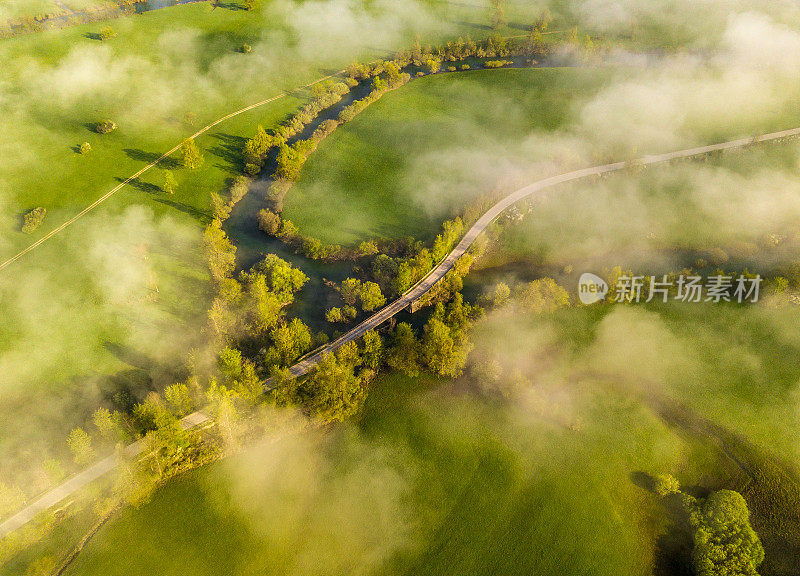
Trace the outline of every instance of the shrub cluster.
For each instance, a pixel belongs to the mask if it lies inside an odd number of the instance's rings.
[[[114,121],[110,120],[103,120],[95,124],[95,132],[102,134],[106,134],[111,132],[117,129],[117,125]]]
[[[43,222],[46,216],[46,209],[42,207],[37,207],[24,214],[23,219],[22,232],[28,234],[34,232]]]

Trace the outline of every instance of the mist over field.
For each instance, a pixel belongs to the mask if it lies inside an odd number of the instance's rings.
[[[649,574],[662,510],[631,476],[677,470],[698,484],[715,473],[708,447],[663,415],[672,401],[800,464],[800,310],[768,294],[760,304],[740,308],[710,305],[572,307],[554,314],[533,314],[518,302],[488,310],[470,334],[476,344],[465,374],[454,380],[380,375],[361,415],[333,429],[317,429],[296,414],[270,413],[275,429],[246,451],[178,484],[178,496],[191,504],[202,539],[181,541],[173,522],[165,537],[180,553],[159,560],[166,575],[237,562],[237,545],[282,574],[446,573],[460,548],[486,552],[494,539],[520,532],[531,574],[574,560],[577,573]],[[387,119],[380,110],[402,108],[403,87],[324,142],[317,154],[330,174],[289,192],[287,214],[303,231],[316,210],[326,212],[322,225],[335,241],[407,237],[407,222],[365,197],[372,211],[333,203],[353,192],[347,170],[367,166],[383,192],[391,190],[404,210],[426,217],[434,237],[442,221],[489,192],[500,194],[565,171],[800,126],[800,10],[795,2],[751,0],[555,0],[548,2],[508,2],[510,30],[522,33],[547,4],[565,36],[574,23],[598,42],[593,59],[563,45],[546,63],[555,69],[490,85],[446,74],[420,80],[420,110]],[[490,2],[263,0],[245,34],[233,26],[220,32],[182,22],[143,36],[136,18],[111,21],[119,36],[109,43],[75,36],[45,54],[16,39],[1,42],[0,152],[0,262],[32,242],[162,152],[164,142],[179,139],[225,113],[336,71],[351,61],[389,56],[396,49],[483,30]],[[176,196],[159,200],[165,171],[160,168],[0,274],[0,402],[11,424],[0,430],[0,481],[37,476],[48,457],[67,457],[65,436],[98,406],[117,406],[124,391],[139,397],[185,378],[189,351],[205,351],[211,288],[200,246],[210,210],[209,191],[175,167],[182,184]],[[573,294],[581,272],[605,273],[616,265],[640,274],[666,274],[687,267],[687,253],[706,257],[705,268],[771,273],[795,262],[800,216],[800,144],[792,141],[662,167],[636,168],[600,179],[554,188],[502,231],[494,230],[486,257],[476,261],[472,296],[488,293],[500,280],[515,288],[533,279],[551,275]],[[170,486],[111,528],[110,542],[85,555],[77,569],[113,570],[103,555],[170,515]],[[401,150],[408,134],[436,142],[401,157],[389,182],[366,155],[326,153],[327,147],[358,140],[363,148]],[[230,555],[218,560],[203,555],[213,522],[223,522]],[[20,233],[22,214],[40,204],[49,210],[44,226],[31,237]],[[239,167],[203,147],[221,189]],[[511,574],[521,552],[516,547],[484,567]],[[90,126],[104,117],[120,123],[119,132],[99,141]],[[557,90],[558,102],[537,106],[530,93]],[[263,117],[274,125],[308,94]],[[82,158],[71,148],[92,138],[94,156]],[[162,544],[151,534],[143,543],[145,561]],[[229,138],[238,155],[238,135],[224,126],[212,137]],[[553,552],[562,519],[570,544]],[[71,180],[58,180],[61,169],[75,170]],[[369,117],[388,132],[372,133]],[[556,75],[579,79],[574,88]],[[236,52],[245,41],[253,52]]]
[[[592,96],[579,95],[570,105],[569,121],[558,130],[534,128],[525,139],[495,140],[492,134],[467,122],[458,128],[457,142],[411,160],[406,181],[400,185],[420,204],[441,213],[443,201],[455,207],[463,203],[460,191],[466,190],[466,197],[481,195],[486,189],[520,186],[539,177],[606,161],[613,161],[793,127],[798,119],[791,111],[800,91],[800,74],[792,64],[800,55],[800,34],[762,13],[730,14],[718,44],[705,54],[682,53],[647,56],[634,65],[608,68],[609,79]],[[522,113],[512,97],[499,97],[486,107],[473,106],[481,114],[509,118]],[[631,55],[613,51],[610,64],[629,63]],[[471,96],[476,103],[494,95],[477,93]]]

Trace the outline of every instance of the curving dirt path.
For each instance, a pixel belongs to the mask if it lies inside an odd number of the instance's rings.
[[[454,249],[420,281],[407,292],[319,351],[291,367],[290,372],[296,376],[307,374],[328,354],[348,342],[358,339],[367,331],[375,328],[407,307],[429,291],[453,266],[458,258],[463,255],[492,221],[516,202],[542,192],[556,185],[618,171],[635,166],[643,166],[696,157],[719,151],[741,148],[754,144],[768,142],[800,135],[800,127],[750,138],[746,138],[662,154],[645,156],[634,161],[613,163],[576,170],[537,181],[508,195],[489,208],[473,225]],[[113,455],[90,467],[44,495],[5,521],[0,526],[0,538],[23,526],[38,514],[61,502],[88,484],[116,467],[117,461]],[[210,419],[199,411],[182,418],[181,425],[186,429],[205,423]],[[125,448],[127,455],[138,455],[143,449],[143,444],[141,440]],[[271,389],[270,379],[263,383],[265,390]],[[201,133],[215,124],[212,124],[197,133]],[[228,117],[242,112],[238,111]]]
[[[124,180],[112,189],[69,219],[15,255],[0,263],[0,271],[4,269],[65,229],[111,197],[124,187],[154,167],[181,148],[181,142],[155,160]],[[253,109],[260,107],[283,98],[298,90],[310,87],[345,72],[342,70],[321,78],[300,87],[285,91],[275,96],[237,110],[210,123],[187,138],[193,139],[203,134],[215,126],[231,118]]]

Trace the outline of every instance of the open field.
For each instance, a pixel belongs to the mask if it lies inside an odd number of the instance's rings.
[[[614,111],[604,111],[606,118],[593,117],[618,83],[636,88],[650,76],[634,68],[561,68],[461,72],[425,77],[385,97],[324,141],[306,163],[301,179],[285,198],[283,215],[305,232],[326,242],[353,245],[368,238],[413,236],[428,241],[439,231],[440,222],[459,213],[472,200],[495,190],[509,190],[552,173],[679,148],[669,140],[690,144],[708,143],[795,126],[800,122],[800,114],[785,102],[773,108],[767,119],[750,116],[732,104],[727,115],[717,109],[710,117],[692,113],[664,129],[678,131],[636,135],[611,125]],[[787,90],[797,91],[796,83]]]
[[[463,72],[423,78],[387,96],[329,138],[308,161],[299,184],[287,195],[283,214],[308,233],[327,242],[351,245],[373,237],[403,237],[409,235],[428,241],[438,232],[442,221],[457,214],[470,201],[497,186],[500,171],[516,161],[531,133],[556,131],[573,121],[571,112],[576,102],[591,96],[608,77],[607,71],[568,69],[531,69]]]
[[[589,0],[444,2],[437,0],[264,0],[250,6],[206,2],[1,41],[0,134],[0,263],[42,237],[46,241],[0,272],[0,522],[23,510],[1,528],[0,575],[47,575],[65,557],[68,575],[320,574],[678,576],[701,573],[702,557],[734,567],[738,559],[713,557],[717,539],[738,535],[726,549],[762,576],[800,576],[800,365],[800,110],[800,9],[766,0],[709,0],[689,19],[690,0],[648,4]],[[701,275],[705,299],[578,304],[578,280],[585,271],[606,278],[614,296],[626,274],[652,278]],[[196,139],[205,162],[192,171],[170,157],[84,214],[81,210],[197,130],[244,106],[280,94],[280,98],[214,126]],[[498,37],[473,46],[424,47],[469,33],[524,34],[546,3],[556,15],[547,41],[534,34],[508,52]],[[708,288],[713,274],[763,276],[759,302],[712,302]],[[99,481],[63,480],[136,438],[133,449]],[[243,170],[245,155],[253,178],[248,195],[222,206],[218,197]],[[296,90],[353,62],[397,58],[349,67],[339,83]],[[437,305],[407,312],[431,277],[443,280],[430,295]],[[43,513],[31,500],[57,484],[60,502]],[[480,200],[490,209],[477,220],[445,222]],[[488,69],[454,73],[447,65],[474,57]],[[354,250],[329,250],[314,240],[351,246],[378,237]],[[119,127],[102,136],[95,123],[108,118]],[[97,32],[108,24],[117,34],[101,41]],[[348,88],[366,99],[350,104]]]
[[[713,437],[668,420],[663,402],[674,395],[700,414],[724,402],[731,426],[747,412],[749,404],[730,383],[742,377],[735,370],[710,394],[713,374],[701,374],[686,386],[679,359],[661,358],[660,365],[651,364],[636,346],[653,346],[653,341],[633,344],[640,367],[615,363],[608,345],[625,329],[618,317],[658,324],[658,311],[608,311],[603,315],[587,309],[566,311],[547,317],[494,314],[476,327],[477,354],[494,354],[508,371],[519,370],[532,379],[509,389],[508,382],[470,376],[451,384],[430,378],[382,377],[372,386],[367,406],[356,423],[322,434],[311,431],[280,435],[246,453],[175,481],[141,508],[125,511],[92,541],[68,574],[143,573],[157,569],[166,575],[191,570],[200,575],[236,565],[238,573],[371,573],[448,574],[469,572],[562,574],[565,567],[586,574],[651,574],[653,561],[660,571],[674,561],[669,523],[655,496],[646,489],[647,476],[670,471],[694,491],[745,486],[746,474],[722,453]],[[724,334],[723,323],[708,322],[708,306],[699,314],[681,317],[675,339],[692,339],[697,332]],[[761,340],[742,345],[752,354],[773,355],[773,344]],[[790,440],[778,426],[765,426],[767,446]],[[665,309],[662,320],[669,331],[678,315]],[[575,331],[595,335],[583,346]],[[786,375],[781,382],[796,382],[796,375]],[[707,358],[709,368],[718,365],[718,358]],[[738,429],[753,429],[741,420]]]
[[[2,140],[0,257],[4,260],[58,225],[204,124],[232,111],[336,71],[355,58],[403,47],[421,30],[423,39],[455,34],[472,8],[426,8],[388,22],[390,6],[370,14],[353,13],[366,33],[353,39],[346,28],[328,26],[324,13],[291,10],[271,1],[255,12],[217,8],[203,2],[111,21],[118,36],[104,43],[89,37],[102,27],[96,24],[3,40],[0,50],[5,66],[0,99]],[[308,96],[302,92],[228,120],[197,140],[206,160],[193,172],[166,161],[164,167],[173,171],[179,187],[173,196],[163,192],[164,169],[154,169],[104,203],[101,207],[6,270],[0,298],[0,341],[2,348],[0,390],[5,405],[30,408],[9,413],[9,434],[0,433],[0,446],[6,455],[3,475],[14,476],[23,471],[14,461],[61,456],[65,434],[98,405],[122,393],[137,397],[180,376],[187,352],[196,344],[209,302],[207,275],[199,251],[200,233],[210,211],[209,194],[222,191],[239,168],[241,145],[258,124],[273,126]],[[19,231],[23,213],[39,205],[48,210],[43,224],[31,235]],[[92,124],[109,117],[120,127],[106,136],[93,133]],[[86,141],[93,149],[83,156],[74,149]],[[246,41],[254,48],[248,55],[235,51]]]
[[[175,482],[140,509],[128,511],[108,527],[88,549],[69,574],[147,572],[212,574],[236,564],[238,573],[350,573],[367,569],[371,573],[449,574],[490,570],[498,574],[517,574],[521,569],[557,575],[566,564],[581,572],[597,574],[646,574],[651,550],[647,513],[654,505],[649,495],[626,479],[628,472],[662,466],[676,457],[667,446],[675,439],[650,415],[612,399],[607,413],[615,415],[619,431],[588,441],[592,431],[570,432],[563,423],[531,420],[449,387],[429,393],[425,388],[439,383],[393,376],[381,379],[359,424],[322,438],[311,432],[282,440]],[[285,471],[308,473],[306,484],[289,483]],[[337,543],[335,550],[319,549],[322,542]],[[240,478],[246,485],[230,484],[230,478]],[[604,498],[588,497],[600,491]]]

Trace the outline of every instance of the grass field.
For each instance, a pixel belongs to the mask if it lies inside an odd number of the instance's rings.
[[[401,237],[409,235],[428,240],[438,232],[441,221],[459,212],[472,199],[499,185],[522,162],[526,144],[535,134],[555,131],[574,120],[571,113],[575,102],[592,95],[609,75],[601,71],[576,69],[513,69],[507,70],[462,72],[422,78],[386,96],[322,143],[306,164],[300,182],[287,196],[283,214],[307,233],[333,243],[354,244],[371,237]]]
[[[627,92],[640,90],[655,79],[635,68],[506,69],[462,72],[424,77],[385,97],[324,141],[306,163],[300,181],[286,197],[283,215],[311,235],[332,243],[355,244],[370,237],[400,237],[410,234],[429,241],[438,231],[441,221],[458,213],[474,198],[499,189],[509,191],[543,177],[571,169],[706,143],[724,141],[733,137],[788,128],[800,124],[800,114],[784,100],[773,106],[768,115],[753,114],[746,106],[731,105],[727,114],[710,108],[707,115],[689,109],[660,118],[658,109],[647,115],[648,104],[631,100],[627,112],[608,99],[632,99]],[[689,79],[681,79],[676,90],[690,92]],[[792,93],[800,89],[794,82],[783,88]],[[746,159],[739,172],[756,165]],[[683,186],[692,185],[688,177]]]
[[[484,573],[511,574],[526,572],[561,575],[566,566],[576,574],[648,574],[652,547],[654,500],[627,478],[631,471],[657,469],[674,461],[679,451],[670,445],[676,440],[653,416],[619,398],[607,400],[601,418],[617,422],[600,435],[590,428],[574,432],[560,422],[548,422],[427,380],[414,381],[392,375],[378,381],[360,423],[321,438],[311,433],[286,439],[183,478],[156,494],[151,502],[136,510],[126,511],[93,541],[69,574],[178,573],[213,574],[232,569],[239,574],[373,573],[442,574]]]
[[[89,37],[106,25],[99,23],[3,40],[0,53],[5,64],[0,96],[0,157],[0,260],[4,260],[63,222],[201,126],[239,108],[309,82],[343,67],[356,58],[368,58],[408,45],[416,35],[431,41],[473,29],[467,23],[485,16],[474,8],[422,3],[418,11],[393,17],[391,5],[365,13],[353,7],[352,16],[333,27],[325,13],[267,1],[253,13],[198,3],[112,20],[117,37],[104,43]],[[156,168],[125,188],[92,213],[3,272],[7,280],[0,287],[0,392],[5,406],[30,408],[10,411],[8,426],[0,435],[0,452],[7,455],[1,475],[9,481],[23,471],[23,463],[63,454],[65,434],[100,403],[109,401],[121,389],[140,395],[173,379],[198,338],[208,305],[209,287],[198,247],[201,230],[208,217],[210,193],[224,190],[227,179],[237,173],[241,145],[259,123],[271,127],[297,107],[308,93],[302,92],[224,122],[198,140],[206,162],[195,172],[173,166],[179,188],[173,197],[160,190],[165,171]],[[38,205],[48,210],[41,228],[28,236],[20,231],[23,214]],[[104,137],[92,131],[92,124],[107,117],[120,127]],[[92,152],[81,156],[74,149],[83,142],[91,143]],[[254,48],[247,56],[236,51],[245,41]],[[349,33],[353,18],[362,30],[360,37]]]
[[[232,570],[239,574],[369,574],[564,573],[631,575],[674,572],[669,515],[646,488],[647,475],[672,472],[688,490],[699,494],[722,487],[745,488],[747,475],[722,453],[714,436],[690,424],[700,414],[750,436],[769,453],[788,456],[793,433],[785,426],[785,414],[775,409],[777,389],[793,387],[798,375],[779,370],[793,352],[782,342],[765,338],[755,311],[732,334],[730,316],[707,305],[696,312],[678,309],[619,310],[575,309],[547,317],[494,313],[475,328],[476,354],[494,356],[514,383],[471,374],[453,383],[423,377],[381,376],[372,387],[364,412],[354,423],[321,433],[310,431],[281,434],[238,456],[172,481],[143,506],[123,511],[92,540],[67,574],[213,574]],[[737,356],[759,357],[775,369],[753,382],[751,370],[731,363],[719,339],[738,340]],[[685,427],[666,417],[666,401],[683,401],[689,410]],[[704,354],[697,358],[663,353],[696,346]],[[775,548],[768,549],[769,574],[777,574]],[[773,528],[756,515],[759,531]],[[515,369],[529,379],[520,389]],[[615,349],[621,339],[628,339],[624,353]],[[729,367],[722,375],[713,370],[723,364]]]
[[[544,318],[499,311],[476,326],[477,358],[497,359],[504,375],[498,381],[478,368],[456,382],[379,376],[361,418],[331,430],[287,434],[170,483],[139,508],[126,509],[98,533],[68,574],[520,574],[648,575],[669,558],[667,516],[641,480],[668,471],[697,493],[723,487],[754,490],[742,468],[720,453],[719,436],[669,419],[667,407],[678,401],[689,425],[706,418],[752,441],[759,455],[779,453],[793,471],[800,459],[796,422],[800,312],[795,307],[643,306],[574,308]],[[198,127],[227,112],[339,69],[357,56],[383,55],[420,35],[423,41],[481,29],[486,11],[470,4],[415,3],[420,12],[397,15],[358,11],[335,20],[317,3],[266,2],[255,14],[198,4],[113,21],[118,37],[104,44],[90,38],[99,24],[17,38],[0,43],[7,70],[0,88],[0,157],[0,260],[29,244]],[[285,215],[309,235],[348,245],[373,236],[431,238],[445,219],[488,190],[507,189],[568,167],[800,124],[793,97],[800,87],[772,70],[779,81],[726,107],[714,83],[698,86],[672,68],[660,74],[610,67],[488,71],[430,76],[387,96],[322,144],[287,199]],[[64,452],[64,437],[99,404],[114,405],[121,391],[137,396],[180,377],[186,352],[201,344],[210,291],[198,248],[211,194],[236,172],[239,148],[256,124],[275,125],[307,96],[302,92],[222,125],[199,140],[207,162],[195,172],[175,167],[179,188],[174,197],[160,191],[163,171],[154,171],[8,271],[0,288],[0,392],[6,426],[0,434],[0,478],[20,479],[24,466]],[[571,289],[579,273],[620,264],[669,270],[678,262],[664,252],[735,245],[722,263],[775,264],[753,256],[770,236],[790,235],[800,213],[795,142],[659,172],[633,173],[568,188],[503,234],[466,285],[474,298],[495,281],[555,275]],[[254,231],[250,197],[229,224],[246,263],[271,250],[299,264],[313,279],[293,310],[308,320],[323,308],[321,278],[340,280],[348,268],[305,262]],[[768,523],[768,508],[756,510],[754,524],[769,537],[767,576],[779,575],[781,534]],[[49,209],[44,226],[30,237],[19,232],[21,214],[36,205]],[[32,555],[62,553],[51,539],[16,559],[4,574],[22,574]],[[91,124],[106,117],[117,121],[120,129],[104,137],[91,132]],[[73,542],[88,521],[82,517],[54,537]],[[684,96],[697,93],[706,98],[681,115]],[[72,149],[85,140],[93,147],[85,156]],[[244,41],[254,46],[248,56],[235,51]]]

